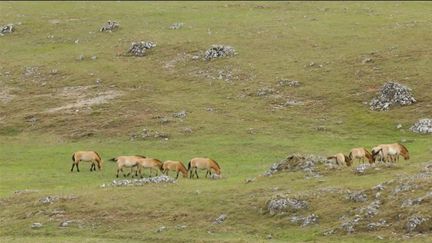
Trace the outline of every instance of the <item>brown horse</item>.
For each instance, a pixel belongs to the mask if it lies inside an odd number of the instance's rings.
[[[116,162],[117,166],[117,172],[116,176],[117,178],[119,177],[119,173],[120,171],[122,172],[124,177],[128,176],[133,172],[133,168],[137,168],[138,167],[140,162],[146,158],[145,156],[137,155],[133,156],[119,156],[115,158],[110,159],[110,161],[112,161]],[[124,167],[129,168],[131,168],[130,172],[126,175],[123,170]],[[135,173],[136,177],[137,176],[138,170],[138,168]],[[133,174],[132,177],[134,177]]]
[[[163,173],[167,175],[170,170],[172,171],[176,171],[177,172],[176,179],[178,178],[180,172],[182,173],[184,178],[186,178],[188,174],[188,172],[186,168],[182,162],[180,161],[176,161],[168,160],[164,162],[163,163],[163,167],[162,165]]]
[[[91,165],[90,171],[95,171],[96,169],[96,163],[100,171],[102,168],[103,161],[99,154],[97,152],[93,151],[77,151],[72,156],[72,160],[73,162],[71,170],[72,173],[74,168],[76,165],[77,171],[78,173],[79,171],[79,165],[80,161],[84,161],[93,163]]]
[[[360,162],[361,160],[363,164],[364,163],[364,159],[367,158],[370,164],[374,163],[374,161],[372,158],[372,157],[371,153],[364,148],[355,148],[351,149],[349,156],[348,156],[350,160],[358,159],[360,164]]]
[[[391,144],[382,144],[375,147],[372,154],[374,161],[376,157],[381,156],[387,161],[395,162],[399,162],[399,157],[401,154],[404,158],[404,160],[409,160],[409,157],[410,158],[408,149],[403,145],[399,143],[395,143]]]
[[[188,171],[190,171],[190,178],[194,178],[193,177],[194,170],[197,178],[199,178],[198,176],[197,169],[206,170],[207,170],[206,175],[206,179],[208,174],[212,175],[211,174],[211,170],[213,169],[217,175],[221,175],[221,170],[219,164],[214,160],[207,158],[193,158],[188,164]]]
[[[149,177],[151,177],[151,174],[152,170],[156,170],[156,175],[158,175],[158,170],[162,172],[163,171],[162,167],[163,163],[160,160],[152,158],[144,158],[138,162],[138,167],[139,173],[142,179],[142,169],[145,168],[149,168],[150,174],[149,172]]]
[[[351,166],[351,159],[347,156],[342,153],[338,153],[333,156],[331,156],[327,157],[328,160],[333,159],[335,159],[337,165],[343,165],[344,163],[348,166]]]

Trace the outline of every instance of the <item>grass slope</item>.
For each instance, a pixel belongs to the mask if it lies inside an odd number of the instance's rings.
[[[198,2],[194,3],[118,2],[97,3],[93,2],[5,2],[0,4],[0,24],[21,22],[15,33],[0,38],[0,96],[0,196],[0,236],[6,241],[74,242],[79,241],[163,241],[178,242],[229,241],[235,242],[264,241],[270,233],[275,241],[375,241],[378,233],[389,239],[399,239],[390,232],[323,237],[322,231],[339,224],[334,210],[348,206],[336,201],[324,202],[317,210],[322,222],[317,226],[302,228],[292,225],[283,218],[271,217],[259,212],[268,198],[279,192],[301,192],[330,187],[357,189],[368,188],[398,175],[417,172],[422,164],[431,159],[432,145],[431,137],[410,133],[407,128],[419,118],[431,117],[432,95],[428,90],[430,75],[430,12],[432,5],[418,2],[340,3],[328,2]],[[401,163],[395,168],[360,177],[353,177],[350,168],[330,173],[322,179],[305,179],[301,173],[279,175],[245,184],[245,179],[262,174],[273,162],[293,152],[332,154],[360,146],[370,148],[376,144],[402,141],[408,141],[412,159]],[[180,179],[176,185],[150,185],[140,188],[98,188],[114,178],[114,165],[107,159],[122,154],[143,154],[162,159],[176,159],[187,161],[194,156],[210,156],[221,164],[225,179],[217,181]],[[398,107],[388,112],[371,112],[363,102],[370,100],[381,85],[387,80],[396,80],[412,88],[418,103],[408,107]],[[103,173],[90,173],[86,164],[81,165],[82,173],[69,173],[71,152],[80,149],[97,150],[105,160]],[[232,45],[239,53],[236,57],[208,62],[190,59],[217,43]],[[107,91],[123,93],[107,103],[50,113],[46,110],[95,97]],[[131,42],[140,40],[153,41],[158,45],[145,57],[137,58],[124,55]],[[145,127],[170,134],[169,140],[130,140],[130,134],[140,132]],[[78,199],[61,201],[48,206],[39,204],[37,200],[46,195],[76,195]],[[99,33],[98,28],[109,19],[120,21],[121,30],[111,33]],[[282,78],[300,80],[301,86],[297,88],[277,86],[277,81]],[[65,219],[80,220],[81,227],[58,228],[58,223]],[[303,101],[305,105],[274,109],[276,105],[291,99]],[[274,88],[278,93],[262,97],[255,95],[260,88]],[[221,226],[211,224],[223,212],[229,216]],[[183,119],[173,118],[171,113],[186,109],[188,116]],[[51,219],[52,210],[65,210],[64,218]],[[185,26],[177,31],[168,28],[173,22],[184,22]],[[14,191],[25,189],[40,190],[34,193],[15,195]],[[37,74],[24,75],[26,67],[38,67]],[[32,222],[41,222],[46,226],[37,230],[29,228]],[[217,77],[230,72],[234,77],[226,81]],[[159,233],[154,232],[161,226],[167,226],[168,230]],[[159,117],[168,117],[170,122],[162,124]],[[192,134],[183,134],[184,128],[192,128]],[[362,64],[364,58],[372,58],[373,62]],[[394,127],[399,123],[404,126],[400,131]],[[188,225],[185,229],[175,229],[179,225]],[[326,131],[317,131],[318,126],[324,126]],[[84,60],[76,60],[82,53]]]

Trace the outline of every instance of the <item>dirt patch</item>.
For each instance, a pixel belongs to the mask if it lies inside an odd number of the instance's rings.
[[[6,104],[13,100],[14,99],[15,95],[11,94],[10,95],[11,89],[7,87],[1,87],[0,90],[0,102],[4,104]]]
[[[64,105],[58,107],[50,108],[45,111],[47,113],[53,113],[62,111],[67,110],[75,110],[83,108],[88,108],[92,106],[107,103],[112,100],[124,94],[123,92],[114,90],[110,90],[98,92],[95,94],[91,94],[93,93],[92,89],[96,86],[77,86],[73,87],[66,87],[61,90],[57,95],[59,97],[68,99],[69,98],[74,98],[75,100],[74,102]]]

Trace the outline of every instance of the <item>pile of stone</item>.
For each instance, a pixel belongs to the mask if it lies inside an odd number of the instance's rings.
[[[136,186],[142,186],[147,184],[151,184],[172,183],[176,183],[176,180],[172,178],[165,175],[159,175],[161,176],[147,178],[135,179],[131,179],[113,180],[111,183],[107,184],[102,184],[101,186],[102,188],[109,187],[115,187]]]
[[[277,172],[286,171],[291,171],[289,172],[298,171],[302,171],[307,173],[313,176],[318,176],[318,174],[315,170],[315,165],[322,164],[326,162],[326,158],[321,156],[315,155],[309,155],[293,154],[282,160],[278,162],[273,164],[269,169],[269,170],[264,173],[264,176],[271,176]]]
[[[136,56],[144,56],[147,51],[148,50],[152,48],[156,47],[156,44],[150,41],[146,42],[144,41],[140,41],[142,42],[133,42],[131,46],[128,51],[128,53],[133,55]]]
[[[411,131],[417,133],[424,133],[422,134],[432,133],[432,119],[425,118],[419,120],[411,127],[410,128]]]
[[[410,105],[416,102],[416,101],[412,94],[411,89],[403,85],[396,82],[391,81],[384,84],[379,93],[378,96],[372,99],[369,104],[371,110],[375,110],[384,111],[388,110],[391,107],[395,105],[405,106],[406,105]]]
[[[9,25],[1,26],[0,27],[0,36],[3,36],[5,34],[11,33],[15,31],[15,28],[13,24],[7,24]]]
[[[303,227],[319,223],[319,219],[318,215],[314,214],[311,214],[307,216],[292,216],[290,219],[291,222],[296,224],[300,224],[302,228]]]
[[[296,87],[300,86],[300,82],[296,80],[294,80],[282,79],[278,81],[277,85],[281,87],[287,86],[290,87]]]
[[[233,56],[237,54],[235,49],[234,48],[230,46],[220,45],[212,45],[211,48],[210,48],[205,52],[204,57],[205,60],[210,60],[216,58],[226,57]]]
[[[116,21],[107,20],[109,21],[103,25],[100,30],[102,32],[111,32],[118,29],[120,26],[118,22]]]
[[[166,133],[161,132],[154,130],[152,130],[145,128],[139,133],[136,133],[131,135],[131,140],[140,139],[148,140],[149,139],[162,139],[167,140],[169,139],[169,135]]]
[[[303,209],[307,209],[309,207],[309,203],[307,201],[301,200],[295,198],[291,198],[277,195],[275,198],[269,200],[266,205],[267,205],[267,209],[270,215],[282,214],[288,212],[296,212]]]
[[[179,22],[172,24],[169,28],[173,30],[179,29],[183,27],[184,23],[180,22]]]

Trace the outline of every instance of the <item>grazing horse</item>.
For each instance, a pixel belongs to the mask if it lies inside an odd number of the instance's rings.
[[[333,159],[335,159],[337,165],[343,165],[345,163],[347,166],[351,166],[351,159],[347,156],[342,153],[338,153],[332,156],[327,157],[328,160]]]
[[[138,162],[138,167],[139,173],[142,179],[142,169],[145,168],[149,168],[150,171],[149,176],[150,177],[151,177],[151,173],[153,169],[156,170],[156,175],[158,175],[158,171],[159,169],[162,173],[163,169],[162,168],[163,164],[160,160],[152,158],[144,158]]]
[[[119,173],[120,171],[122,172],[124,177],[128,176],[133,172],[133,168],[137,168],[139,165],[140,161],[144,160],[147,157],[139,155],[134,155],[136,156],[119,156],[115,158],[110,159],[110,161],[112,161],[116,162],[117,166],[117,172],[116,176],[117,178],[119,177]],[[123,170],[124,167],[129,168],[131,168],[130,172],[126,175]],[[137,169],[135,174],[137,177],[137,172],[138,170]],[[132,177],[134,177],[133,174]]]
[[[167,176],[170,170],[178,172],[177,173],[176,180],[178,177],[180,172],[182,173],[184,178],[186,178],[188,174],[188,172],[186,168],[182,162],[180,161],[176,161],[168,160],[164,162],[162,167],[163,169],[163,174],[164,172]]]
[[[95,171],[96,169],[96,163],[100,171],[102,168],[103,161],[99,154],[97,152],[93,151],[76,151],[72,156],[73,165],[72,163],[71,173],[76,165],[77,171],[78,173],[79,171],[79,165],[80,161],[84,161],[93,163],[91,165],[90,171]]]
[[[402,155],[404,158],[404,160],[409,160],[409,152],[407,148],[403,145],[399,143],[395,143],[391,144],[382,144],[377,146],[373,149],[372,156],[375,161],[376,157],[380,156],[388,161],[395,162],[399,162],[399,155]]]
[[[188,164],[188,171],[190,171],[190,178],[193,178],[193,173],[195,170],[195,174],[197,178],[199,178],[198,176],[197,169],[206,170],[207,170],[206,177],[206,179],[208,174],[212,175],[211,174],[211,169],[213,169],[217,175],[220,175],[221,172],[220,167],[217,162],[211,159],[207,158],[193,158]]]
[[[354,148],[352,149],[351,150],[349,156],[348,156],[350,160],[358,159],[360,164],[360,162],[361,160],[363,164],[364,163],[364,159],[367,158],[370,164],[374,163],[374,159],[373,161],[372,156],[365,148]]]

